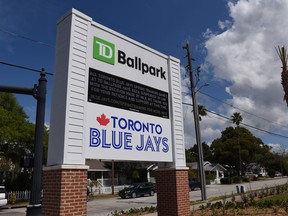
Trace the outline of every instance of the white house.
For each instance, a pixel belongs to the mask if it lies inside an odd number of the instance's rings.
[[[210,181],[211,184],[218,184],[222,183],[220,181],[221,178],[224,178],[224,172],[227,171],[223,166],[217,163],[218,164],[211,163],[208,161],[204,161],[204,163],[203,164],[205,173],[207,173],[209,172],[215,175],[215,179]],[[198,170],[198,162],[194,162],[192,163],[187,163],[188,168],[189,167],[193,170]]]

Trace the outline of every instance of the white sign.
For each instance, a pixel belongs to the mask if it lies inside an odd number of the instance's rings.
[[[48,164],[63,164],[67,163],[82,164],[86,158],[95,159],[120,160],[153,161],[172,162],[176,160],[184,167],[186,162],[179,158],[185,158],[185,151],[183,131],[179,60],[165,55],[101,25],[95,22],[89,17],[73,9],[59,21],[58,25],[56,55],[51,124],[49,147]]]

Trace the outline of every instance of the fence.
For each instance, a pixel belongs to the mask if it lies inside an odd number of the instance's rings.
[[[12,199],[12,194],[15,194],[16,198],[16,201],[26,201],[30,200],[30,197],[31,191],[26,190],[24,191],[15,191],[7,192],[7,198],[9,203]]]
[[[12,198],[12,194],[15,194],[16,198],[15,196],[16,200],[14,201],[29,201],[30,199],[31,191],[26,190],[24,191],[13,191],[7,192],[7,196],[8,202],[11,202]],[[101,194],[110,194],[112,193],[112,189],[111,186],[109,187],[97,187],[93,189],[94,195]],[[114,186],[114,192],[117,193],[122,189],[124,188],[124,185],[120,185],[122,186]]]
[[[94,190],[94,195],[99,194],[111,194],[112,192],[112,188],[111,186],[109,187],[97,187],[95,191]],[[120,185],[122,186],[114,186],[114,192],[117,193],[121,190],[124,189],[124,185]]]

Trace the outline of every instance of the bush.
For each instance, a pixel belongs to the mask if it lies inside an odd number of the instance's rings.
[[[268,176],[272,178],[274,178],[276,173],[276,171],[272,169],[268,171]]]
[[[241,183],[240,178],[241,177],[236,176],[232,178],[232,183]]]
[[[230,178],[226,177],[220,179],[221,184],[231,184],[232,183]]]
[[[251,180],[249,176],[244,176],[243,178],[242,176],[242,181],[245,182],[250,182]]]

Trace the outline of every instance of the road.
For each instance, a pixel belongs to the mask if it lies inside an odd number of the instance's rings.
[[[128,199],[114,198],[98,200],[90,201],[87,204],[87,210],[88,216],[106,216],[110,214],[116,210],[118,211],[123,210],[128,210],[132,208],[139,208],[148,206],[148,207],[157,205],[157,193],[155,196],[151,197],[150,196],[142,197],[134,199]],[[237,193],[236,189],[236,185],[207,185],[206,190],[207,198],[229,195]],[[255,182],[240,184],[245,187],[246,191],[259,189],[287,183],[288,178],[275,178],[275,179],[263,181],[255,181]],[[0,210],[0,215],[18,216],[22,216],[26,215],[26,208],[19,208],[15,209],[4,209]],[[199,190],[189,192],[191,202],[193,201],[201,200],[201,191]]]

